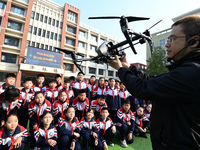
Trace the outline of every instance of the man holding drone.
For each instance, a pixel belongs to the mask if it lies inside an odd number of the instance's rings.
[[[137,70],[136,66],[131,66],[127,61],[125,52],[124,57],[119,60],[117,55],[115,59],[109,64],[114,68],[118,70],[119,77],[129,91],[134,97],[151,100],[153,101],[153,106],[151,116],[151,125],[150,130],[153,149],[159,150],[170,149],[176,150],[200,149],[200,81],[199,79],[200,71],[200,15],[191,15],[183,18],[173,24],[171,32],[165,45],[169,61],[173,60],[173,63],[168,68],[170,72],[156,76],[149,76],[142,72]]]

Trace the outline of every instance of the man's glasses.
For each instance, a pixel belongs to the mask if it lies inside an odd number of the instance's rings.
[[[176,40],[174,39],[186,37],[188,36],[179,36],[171,35],[173,36],[169,36],[167,42],[169,44],[171,44]]]

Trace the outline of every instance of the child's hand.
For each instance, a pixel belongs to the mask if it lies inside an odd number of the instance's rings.
[[[96,138],[97,138],[97,135],[94,131],[93,133],[93,137]]]
[[[23,137],[18,137],[20,138],[17,138],[14,144],[14,148],[19,148],[21,146],[22,138]]]
[[[72,141],[70,148],[72,150],[76,149],[75,148],[75,141]]]
[[[116,133],[116,127],[114,126],[112,126],[111,131],[112,129],[112,133]]]
[[[132,140],[132,132],[130,132],[127,137],[127,138],[129,141]]]
[[[129,127],[131,124],[130,120],[127,124]]]
[[[80,134],[75,132],[74,131],[74,136],[78,138],[80,137]]]
[[[56,141],[52,139],[48,139],[47,143],[51,146],[53,147],[58,143]]]
[[[146,132],[146,128],[143,129],[144,133]]]
[[[98,144],[98,139],[96,137],[94,144],[96,147]]]
[[[1,123],[1,127],[3,127],[5,125],[5,121],[3,120]]]
[[[35,130],[35,128],[39,125],[36,124],[34,125],[33,126],[33,130]]]
[[[141,132],[143,132],[143,129],[140,127],[138,127],[138,130]]]
[[[108,150],[108,146],[106,142],[103,143],[103,148],[104,150]]]

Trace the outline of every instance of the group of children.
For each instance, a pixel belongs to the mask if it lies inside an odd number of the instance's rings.
[[[24,149],[24,145],[30,140],[30,149],[41,150],[65,150],[66,148],[79,150],[81,147],[79,140],[83,141],[82,148],[88,150],[90,146],[96,149],[108,149],[108,145],[114,146],[112,140],[116,135],[116,130],[119,131],[121,147],[127,147],[127,143],[133,143],[134,139],[134,135],[138,134],[143,137],[147,138],[146,133],[150,123],[151,109],[152,105],[150,101],[136,99],[128,92],[123,84],[111,78],[106,82],[104,77],[99,78],[98,85],[94,83],[96,82],[96,76],[91,76],[89,83],[84,80],[84,75],[79,72],[76,81],[74,76],[64,80],[64,84],[62,84],[61,75],[56,75],[55,78],[49,81],[49,87],[44,85],[45,77],[43,74],[39,74],[37,77],[35,86],[30,78],[26,78],[23,83],[23,88],[19,90],[12,85],[14,85],[16,76],[12,72],[6,75],[4,84],[0,86],[0,149],[5,150],[11,149],[20,150]],[[26,128],[29,128],[29,134]],[[29,127],[27,125],[29,119]]]

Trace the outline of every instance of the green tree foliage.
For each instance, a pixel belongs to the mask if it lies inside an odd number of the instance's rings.
[[[146,72],[148,75],[158,75],[169,71],[168,70],[166,67],[165,68],[167,61],[166,62],[167,58],[164,54],[165,54],[165,51],[162,49],[156,49],[156,47],[153,51],[152,57],[147,60],[147,65],[148,63],[147,67]]]

